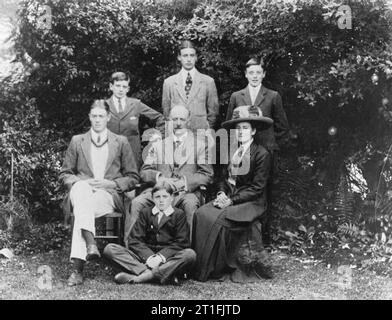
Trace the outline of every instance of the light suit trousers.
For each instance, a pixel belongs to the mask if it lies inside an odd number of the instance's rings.
[[[92,188],[86,181],[77,181],[72,187],[70,193],[70,199],[73,207],[74,223],[72,237],[71,250],[70,259],[77,258],[85,261],[87,253],[86,241],[82,235],[82,230],[90,231],[95,237],[95,219],[110,213],[115,209],[115,207],[112,195],[105,190]]]

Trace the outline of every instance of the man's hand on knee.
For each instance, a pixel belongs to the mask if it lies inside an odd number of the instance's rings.
[[[89,179],[88,182],[93,188],[100,189],[116,189],[117,186],[115,182],[110,180],[104,179],[101,180]]]

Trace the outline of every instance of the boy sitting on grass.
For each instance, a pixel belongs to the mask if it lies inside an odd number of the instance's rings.
[[[103,255],[126,272],[119,272],[115,277],[115,282],[119,284],[132,283],[139,283],[157,281],[163,284],[169,283],[178,284],[178,280],[176,275],[183,274],[192,267],[196,259],[196,253],[190,248],[189,229],[185,214],[181,209],[173,208],[171,204],[173,199],[173,188],[166,182],[162,182],[154,186],[152,190],[152,197],[155,204],[154,208],[145,208],[141,212],[131,231],[128,242],[129,250],[122,246],[115,244],[109,244],[105,247]]]

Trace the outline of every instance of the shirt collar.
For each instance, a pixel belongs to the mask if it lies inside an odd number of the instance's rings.
[[[182,143],[187,137],[188,133],[188,131],[185,132],[185,133],[180,136],[179,137],[174,134],[173,135],[173,140],[174,142],[179,141]]]
[[[248,87],[250,91],[254,91],[258,92],[260,90],[261,86],[261,84],[257,85],[259,86],[254,87],[250,85],[248,85]]]
[[[120,99],[116,97],[114,95],[112,96],[114,103],[116,103],[117,104],[119,100],[121,100],[123,104],[126,102],[126,96],[124,96],[124,97]]]
[[[100,138],[101,138],[101,142],[105,141],[106,140],[108,135],[108,131],[106,127],[103,132],[99,133]],[[91,134],[93,141],[97,142],[98,135],[97,131],[96,133],[91,127]]]
[[[167,209],[162,212],[167,216],[167,217],[171,215],[174,211],[173,207],[170,205]],[[154,216],[158,214],[161,211],[156,207],[158,206],[154,206],[152,209],[152,213]]]
[[[245,153],[252,143],[254,139],[253,138],[244,144],[242,144],[243,150],[243,154]]]
[[[197,68],[192,68],[192,69],[188,71],[183,68],[182,68],[180,72],[181,72],[181,74],[183,81],[186,81],[186,79],[188,75],[189,72],[192,78],[192,80],[194,80],[196,69]]]

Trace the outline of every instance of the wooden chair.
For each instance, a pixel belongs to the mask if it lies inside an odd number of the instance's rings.
[[[125,218],[124,214],[120,212],[115,211],[102,217],[96,218],[96,234],[95,238],[98,239],[108,240],[112,240],[122,245],[124,236],[124,222]],[[74,221],[74,217],[71,212],[71,216],[65,214],[64,220],[64,224],[66,225],[70,224],[72,229]],[[148,185],[141,183],[136,184],[135,191],[136,195],[140,194]],[[104,228],[101,227],[104,226]]]
[[[124,218],[122,213],[114,211],[114,212],[108,214],[102,217],[96,218],[96,234],[95,239],[113,240],[119,244],[123,243]],[[74,222],[74,218],[73,214],[64,220],[64,225],[70,225],[73,229]],[[104,228],[101,227],[104,226]]]
[[[123,244],[123,240],[124,234],[123,236],[124,226],[124,215],[119,212],[113,212],[101,217],[95,220],[101,219],[105,219],[104,222],[105,229],[101,229],[97,228],[96,233],[95,239],[113,240],[119,244]]]

